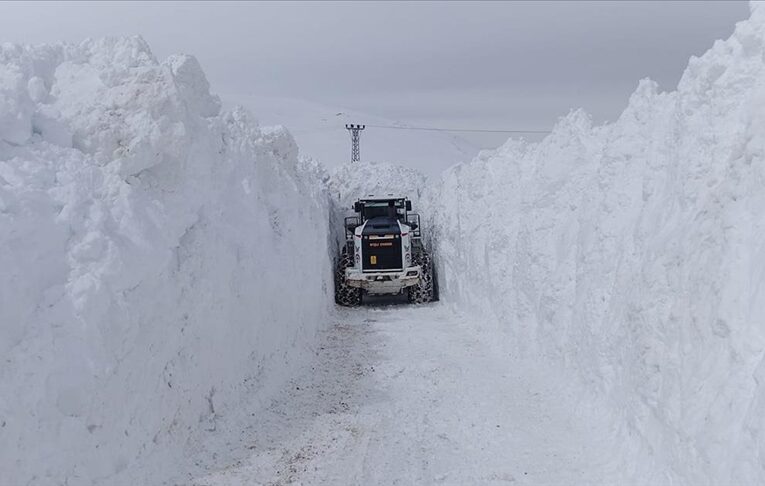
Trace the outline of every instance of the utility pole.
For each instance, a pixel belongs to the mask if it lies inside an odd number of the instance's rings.
[[[360,151],[359,132],[365,130],[365,125],[345,124],[346,128],[351,134],[352,147],[351,154],[351,162],[360,162]]]

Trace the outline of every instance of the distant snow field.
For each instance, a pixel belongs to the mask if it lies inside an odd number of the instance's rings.
[[[363,132],[362,163],[349,165],[347,123],[390,124],[394,121],[302,101],[255,97],[220,98],[212,94],[196,58],[178,55],[159,62],[142,38],[87,40],[78,45],[0,46],[0,483],[12,485],[449,484],[535,484],[756,485],[765,483],[765,54],[765,7],[753,2],[751,17],[700,57],[691,59],[676,91],[662,92],[651,80],[641,80],[624,113],[612,124],[593,126],[586,112],[571,112],[539,144],[510,140],[497,150],[480,152],[452,134],[371,130]],[[338,310],[333,304],[332,266],[341,237],[340,222],[357,196],[398,191],[413,198],[439,271],[441,303]]]
[[[345,124],[362,124],[386,126],[406,126],[395,121],[339,107],[333,107],[301,100],[255,96],[232,95],[222,97],[225,104],[242,105],[257,115],[258,122],[268,125],[285,125],[295,138],[302,155],[314,158],[330,169],[347,164],[350,159],[350,135],[345,129]],[[415,131],[379,128],[370,126],[361,131],[361,160],[367,162],[383,162],[403,165],[419,171],[429,176],[437,177],[442,171],[455,164],[469,160],[478,152],[477,148],[459,136],[446,132]]]

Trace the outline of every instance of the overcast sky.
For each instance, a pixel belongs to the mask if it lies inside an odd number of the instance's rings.
[[[88,37],[140,34],[149,42],[158,58],[179,52],[197,55],[216,93],[227,95],[252,94],[297,98],[346,107],[414,124],[472,128],[549,129],[557,117],[576,107],[585,107],[599,122],[616,118],[640,78],[651,77],[664,89],[674,89],[690,56],[703,53],[715,39],[729,37],[735,23],[748,17],[747,2],[558,2],[284,3],[39,3],[0,3],[0,41],[35,43],[59,40],[78,41]],[[506,136],[473,137],[484,146],[502,141]]]

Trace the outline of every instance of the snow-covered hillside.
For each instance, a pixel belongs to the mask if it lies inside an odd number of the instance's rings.
[[[402,126],[398,123],[384,118],[339,107],[327,106],[302,100],[253,96],[232,95],[223,97],[224,102],[244,106],[254,113],[261,123],[269,125],[279,124],[288,127],[298,143],[302,155],[313,157],[332,170],[347,163],[350,158],[350,137],[345,127],[346,123],[391,126]],[[452,165],[472,159],[479,150],[461,137],[445,132],[417,131],[378,128],[369,126],[361,134],[361,157],[363,161],[395,163],[417,170],[429,176],[436,176]]]
[[[256,390],[263,399],[302,361],[318,327],[324,325],[331,300],[326,197],[315,172],[305,172],[297,158],[298,148],[286,130],[258,128],[243,110],[220,113],[218,98],[211,95],[204,75],[193,56],[174,56],[158,63],[140,38],[87,41],[81,44],[32,47],[4,44],[0,48],[0,327],[0,468],[3,484],[67,485],[112,484],[156,484],[192,467],[184,462],[185,448],[201,442],[219,420],[247,413],[236,406],[241,395]]]
[[[443,298],[491,313],[506,335],[509,348],[526,356],[555,361],[577,376],[595,398],[606,400],[615,414],[613,432],[621,435],[630,454],[622,459],[632,482],[651,484],[763,484],[765,480],[765,259],[765,110],[765,7],[754,4],[751,20],[740,23],[729,40],[717,42],[705,55],[691,60],[676,91],[661,93],[652,81],[642,81],[617,123],[593,128],[587,115],[576,111],[560,121],[553,133],[537,146],[511,141],[499,149],[446,172],[438,194],[433,197]]]

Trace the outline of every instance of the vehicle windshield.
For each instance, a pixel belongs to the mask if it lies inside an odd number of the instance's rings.
[[[401,219],[405,213],[404,205],[403,201],[375,201],[373,202],[369,201],[364,203],[364,216],[366,219],[370,219],[378,217],[389,217]]]

